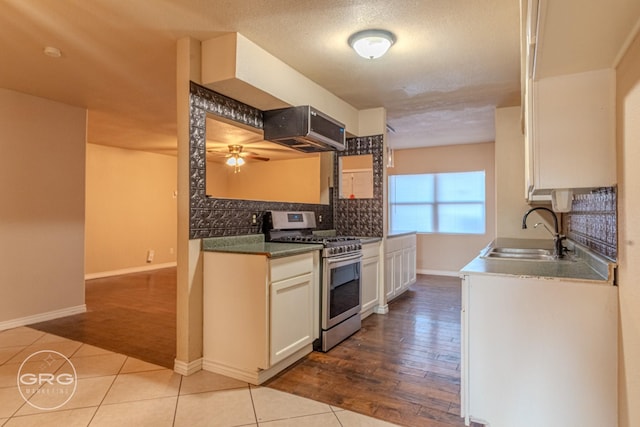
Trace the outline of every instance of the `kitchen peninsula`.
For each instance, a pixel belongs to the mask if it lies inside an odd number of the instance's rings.
[[[203,369],[259,385],[312,351],[312,342],[318,338],[319,300],[319,252],[323,245],[264,242],[264,234],[256,235],[203,239],[204,262],[203,317]]]

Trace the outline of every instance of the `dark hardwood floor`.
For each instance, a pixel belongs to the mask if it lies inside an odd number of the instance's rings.
[[[362,329],[350,338],[326,353],[314,352],[267,383],[267,386],[341,407],[406,426],[425,427],[464,426],[463,420],[459,417],[460,409],[460,278],[418,275],[418,281],[406,292],[391,303],[388,315],[371,315],[363,321]]]
[[[460,363],[460,279],[452,277],[418,275],[418,280],[407,292],[390,303],[388,315],[372,315],[365,319],[361,330],[327,353],[314,352],[270,381],[265,386],[303,396],[402,425],[414,427],[451,427],[464,425],[459,415]],[[173,369],[176,344],[175,308],[176,290],[176,269],[171,268],[147,272],[86,281],[86,313],[31,325],[34,328],[125,354]]]
[[[130,274],[86,281],[85,295],[87,312],[36,324],[28,325],[33,328],[124,354],[173,369],[176,351],[176,268],[168,268],[147,272]]]

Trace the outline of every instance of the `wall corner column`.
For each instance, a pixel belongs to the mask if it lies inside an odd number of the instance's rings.
[[[178,165],[177,166],[177,186],[178,190],[177,207],[178,238],[177,247],[177,256],[176,357],[174,370],[185,376],[201,369],[203,333],[202,328],[203,311],[202,306],[202,263],[200,249],[201,239],[189,240],[190,182],[190,161],[189,148],[190,126],[190,80],[199,83],[201,79],[201,42],[190,38],[182,38],[176,44],[176,92]]]

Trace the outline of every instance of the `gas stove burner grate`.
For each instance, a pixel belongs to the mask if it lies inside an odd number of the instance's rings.
[[[293,235],[289,236],[280,236],[271,240],[277,242],[302,243],[311,243],[322,244],[326,247],[330,247],[351,244],[356,244],[360,242],[358,238],[345,236],[334,237],[330,237],[311,235]]]
[[[313,212],[305,212],[268,211],[263,222],[263,229],[267,241],[285,243],[296,243],[319,244],[323,245],[322,257],[328,257],[349,254],[361,251],[362,247],[359,238],[350,236],[329,236],[314,234],[315,226],[315,217]]]

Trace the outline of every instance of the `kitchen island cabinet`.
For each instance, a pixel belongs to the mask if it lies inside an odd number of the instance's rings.
[[[203,369],[259,385],[312,351],[312,343],[319,335],[319,286],[318,275],[319,251],[315,250],[304,253],[272,259],[266,255],[204,251],[203,330]]]
[[[567,426],[596,427],[617,425],[617,330],[618,306],[617,288],[610,277],[589,280],[581,278],[543,276],[537,277],[530,274],[539,264],[540,271],[582,274],[580,268],[568,265],[566,261],[537,262],[475,259],[462,270],[462,297],[461,320],[462,331],[461,398],[461,412],[467,426],[473,421],[497,427],[563,427]],[[527,265],[529,274],[519,274],[518,265]]]

